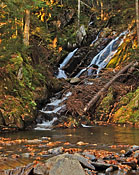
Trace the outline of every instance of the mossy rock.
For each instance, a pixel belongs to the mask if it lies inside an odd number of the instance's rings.
[[[139,88],[134,92],[129,92],[126,96],[121,99],[119,104],[120,108],[117,110],[113,116],[113,121],[119,123],[126,123],[130,122],[134,123],[139,122]]]
[[[60,80],[53,77],[52,78],[48,83],[47,81],[48,88],[49,86],[48,90],[52,92],[59,92],[61,89],[62,91],[64,80]]]
[[[111,110],[111,106],[114,102],[114,96],[112,88],[109,88],[108,93],[106,97],[104,97],[96,111],[97,118],[100,117],[104,117],[102,118],[100,119],[106,119],[106,118],[109,114]]]
[[[23,129],[24,127],[24,123],[20,116],[19,116],[15,118],[15,122],[16,126],[20,129]]]
[[[0,125],[3,125],[4,123],[4,121],[3,116],[1,110],[0,113]]]

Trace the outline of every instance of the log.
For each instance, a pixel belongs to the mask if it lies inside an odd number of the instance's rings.
[[[95,103],[99,100],[101,96],[110,86],[115,80],[121,76],[121,74],[122,74],[133,65],[133,61],[119,71],[109,82],[105,84],[105,85],[101,90],[97,92],[95,96],[88,102],[84,109],[84,113],[87,113],[85,112],[89,111],[90,108],[94,106]]]

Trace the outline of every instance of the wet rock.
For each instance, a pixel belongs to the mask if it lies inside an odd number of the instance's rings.
[[[80,79],[75,77],[76,78],[71,78],[70,83],[72,84],[76,84],[80,82]]]
[[[139,146],[135,145],[134,145],[123,155],[126,157],[130,156],[132,153],[138,150],[139,150]]]
[[[30,157],[30,153],[23,153],[21,156],[25,158],[29,158]]]
[[[107,173],[109,173],[113,171],[114,170],[112,166],[111,166],[104,171]]]
[[[89,152],[86,152],[82,154],[84,155],[90,159],[92,161],[96,161],[97,160],[95,156],[90,154]]]
[[[62,69],[65,70],[69,75],[70,78],[70,74],[74,74],[72,73],[77,71],[76,70],[79,64],[80,66],[82,61],[83,62],[85,58],[86,60],[86,55],[88,52],[89,48],[87,47],[83,47],[77,50],[77,52],[73,55],[72,60],[71,58],[67,65],[64,65],[66,66]]]
[[[126,165],[127,165],[131,167],[133,169],[131,170],[136,170],[137,169],[137,165],[135,161],[130,161],[132,162],[124,162],[121,164]]]
[[[58,148],[49,149],[48,152],[50,154],[59,154],[63,153],[63,147],[56,147]]]
[[[97,162],[93,162],[91,163],[96,169],[97,170],[101,171],[99,170],[105,170],[112,166],[113,168],[113,170],[118,170],[118,166],[110,164]]]
[[[139,150],[138,150],[134,152],[133,157],[137,159],[138,161],[139,159]]]

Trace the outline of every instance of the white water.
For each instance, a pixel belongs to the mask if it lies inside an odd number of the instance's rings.
[[[129,32],[126,31],[122,33],[119,36],[114,39],[101,51],[93,58],[91,62],[87,67],[87,68],[82,69],[75,77],[79,77],[81,74],[87,70],[89,74],[89,70],[93,70],[88,68],[91,68],[93,64],[98,66],[97,74],[98,74],[100,70],[106,66],[117,51],[117,48],[123,43],[125,35]],[[57,117],[56,117],[60,112],[60,111],[66,107],[64,103],[64,101],[73,93],[69,92],[68,93],[64,95],[61,99],[59,99],[56,97],[51,98],[50,100],[51,102],[46,105],[40,112],[49,116],[50,119],[52,115],[52,120],[48,121],[44,120],[41,124],[37,124],[37,128],[36,126],[35,130],[49,130],[51,129],[53,124],[57,119]],[[63,69],[62,71],[62,68],[67,64],[74,54],[78,49],[77,47],[73,52],[69,53],[68,55],[60,65],[59,70],[59,72],[57,78],[67,78],[67,77]],[[98,38],[98,35],[95,40],[91,43],[93,44]],[[84,127],[90,127],[83,124],[81,125]]]
[[[54,122],[57,121],[57,117],[55,117],[50,121],[44,121],[40,124],[37,124],[37,128],[36,126],[35,130],[51,130]]]
[[[126,31],[122,33],[119,36],[114,39],[102,50],[94,57],[88,67],[81,70],[75,77],[79,77],[81,74],[87,70],[88,70],[88,73],[91,74],[91,70],[93,69],[88,69],[92,67],[92,65],[96,65],[98,66],[97,75],[101,69],[105,67],[106,67],[106,66],[115,54],[117,52],[117,48],[123,43],[124,39],[125,35],[129,32]],[[123,38],[120,37],[124,36]],[[118,43],[119,41],[119,45]]]
[[[50,116],[48,117],[53,119],[49,121],[46,121],[46,120],[39,124],[37,124],[37,128],[36,126],[35,130],[51,130],[54,122],[58,119],[57,118],[56,116],[59,114],[59,110],[60,111],[66,107],[66,106],[67,105],[63,104],[66,99],[73,94],[70,92],[66,93],[61,99],[57,99],[57,97],[53,97],[49,100],[52,101],[46,105],[42,110],[39,111],[42,113],[47,115],[45,116]]]
[[[57,78],[62,78],[66,79],[67,77],[67,76],[64,70],[61,69],[70,61],[70,60],[73,56],[74,54],[78,49],[77,47],[74,51],[70,52],[64,60],[60,65],[60,67],[58,69],[58,73]]]

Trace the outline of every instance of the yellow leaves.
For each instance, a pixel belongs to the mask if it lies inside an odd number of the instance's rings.
[[[41,21],[44,22],[45,17],[45,13],[42,13],[41,17]]]
[[[57,46],[57,38],[56,36],[52,42],[53,43],[48,45],[52,48],[56,48]]]
[[[62,49],[61,45],[58,49],[59,54],[62,50]]]
[[[56,48],[57,44],[57,37],[55,37],[53,41],[53,48]]]

